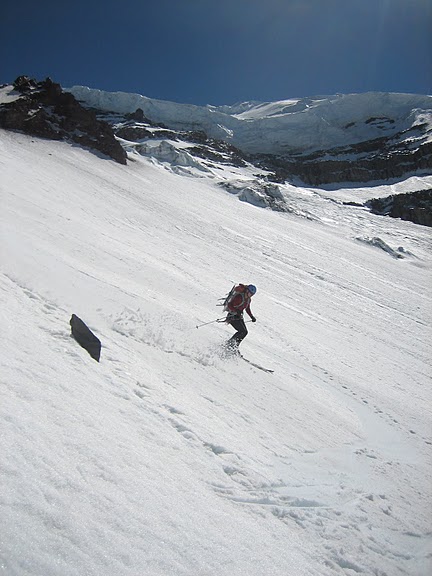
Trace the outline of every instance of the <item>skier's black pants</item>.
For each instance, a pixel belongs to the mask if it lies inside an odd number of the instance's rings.
[[[236,332],[229,340],[229,342],[239,344],[247,336],[248,332],[243,318],[239,316],[236,316],[228,320],[228,323],[232,325]]]

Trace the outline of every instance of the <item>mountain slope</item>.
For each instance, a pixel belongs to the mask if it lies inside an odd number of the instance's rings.
[[[251,175],[260,179],[242,195],[277,210],[284,210],[281,195],[275,186],[266,187],[262,182],[283,183],[303,183],[319,187],[333,183],[388,181],[401,180],[410,175],[424,175],[432,173],[432,96],[375,93],[342,95],[267,103],[245,103],[234,106],[200,107],[153,100],[136,94],[108,93],[83,87],[74,87],[67,93],[49,79],[39,83],[22,75],[12,85],[0,88],[0,126],[38,136],[69,140],[103,153],[122,163],[126,162],[126,150],[132,150],[186,170],[192,169],[201,177],[214,177],[220,163],[237,167],[249,166]],[[420,221],[430,224],[432,211],[429,206]],[[237,184],[228,182],[228,189],[238,189]],[[405,212],[409,219],[410,212],[408,208]]]
[[[386,220],[303,188],[291,200],[299,214],[277,213],[242,203],[207,179],[183,178],[132,152],[127,167],[102,159],[76,147],[0,131],[0,161],[2,168],[2,326],[1,432],[3,448],[0,500],[3,513],[1,563],[10,575],[140,574],[309,575],[396,574],[426,576],[430,569],[430,335],[430,237],[428,230],[405,221]],[[253,281],[259,288],[251,306],[258,319],[242,346],[245,356],[276,370],[271,376],[239,360],[220,357],[221,345],[233,331],[217,323],[196,330],[196,325],[222,315],[216,303],[234,281]],[[103,342],[100,365],[68,336],[71,312],[83,318]]]
[[[270,179],[279,182],[300,180],[314,186],[337,182],[362,182],[396,179],[412,174],[430,174],[432,170],[432,96],[382,93],[351,94],[289,100],[269,103],[244,103],[233,106],[203,107],[153,100],[137,94],[109,93],[83,87],[74,87],[69,89],[79,101],[97,110],[124,115],[139,111],[152,123],[177,131],[202,132],[210,139],[225,142],[241,151],[251,163],[267,172]]]

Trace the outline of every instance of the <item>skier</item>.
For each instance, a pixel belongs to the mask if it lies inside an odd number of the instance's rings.
[[[252,313],[250,308],[251,298],[256,292],[256,288],[253,284],[248,285],[240,284],[231,291],[230,296],[225,304],[228,314],[225,321],[229,324],[232,325],[236,332],[227,342],[227,347],[233,350],[237,350],[242,340],[246,337],[248,333],[243,316],[244,309],[250,317],[252,322],[256,322],[256,319]]]

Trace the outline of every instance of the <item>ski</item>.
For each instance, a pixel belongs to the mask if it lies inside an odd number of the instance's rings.
[[[263,371],[267,373],[274,373],[274,370],[267,368],[264,367],[246,358],[241,354],[239,354],[239,357],[252,366]]]

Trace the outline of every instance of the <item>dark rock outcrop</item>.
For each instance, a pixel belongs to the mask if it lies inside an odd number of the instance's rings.
[[[345,149],[320,151],[310,155],[302,156],[298,158],[274,156],[255,156],[254,163],[272,172],[272,179],[277,182],[281,182],[298,178],[307,185],[316,186],[340,182],[366,182],[398,179],[412,173],[417,173],[421,171],[432,173],[432,142],[425,142],[413,148],[403,142],[399,142],[391,146],[387,140],[381,138],[374,140],[353,145]],[[344,155],[352,157],[350,159],[340,159]]]
[[[108,123],[98,120],[94,112],[83,107],[72,94],[63,92],[61,86],[48,78],[41,83],[24,76],[19,76],[14,83],[14,88],[16,92],[20,93],[20,97],[13,101],[0,106],[0,127],[10,130],[19,131],[29,135],[58,140],[72,141],[82,146],[98,151],[122,164],[126,164],[127,154],[116,139],[111,127]]]
[[[143,140],[164,138],[173,140],[177,140],[177,136],[174,131],[164,130],[153,131],[148,129],[149,127],[145,125],[140,125],[126,124],[114,129],[116,136],[131,142],[139,142]]]
[[[92,358],[98,362],[100,361],[101,349],[101,342],[81,319],[73,313],[70,320],[71,332],[71,336],[89,353]]]
[[[432,227],[432,189],[424,190],[406,194],[392,195],[384,198],[372,199],[365,204],[373,213],[392,217],[410,221],[422,225]]]

